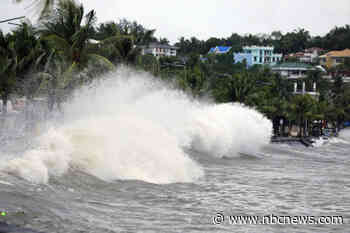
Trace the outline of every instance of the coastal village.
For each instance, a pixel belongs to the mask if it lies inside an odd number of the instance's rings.
[[[284,79],[293,83],[292,95],[309,95],[317,101],[319,101],[320,92],[318,91],[317,80],[313,80],[311,84],[307,87],[306,83],[310,81],[307,77],[312,73],[318,73],[320,78],[325,79],[331,86],[334,81],[335,77],[340,77],[344,83],[350,82],[350,68],[338,70],[336,68],[350,62],[350,49],[328,51],[322,48],[317,47],[307,48],[302,51],[287,54],[275,53],[273,46],[259,46],[255,45],[249,46],[243,46],[242,52],[236,52],[232,53],[232,47],[228,46],[222,46],[218,45],[209,49],[207,56],[231,54],[234,63],[240,63],[245,65],[247,69],[257,66],[263,66],[267,67],[274,73],[278,74]],[[333,136],[337,135],[339,126],[332,125],[332,123],[322,119],[310,121],[305,120],[305,125],[309,124],[309,130],[302,131],[300,126],[294,125],[285,125],[286,119],[282,117],[276,120],[275,129],[275,135],[282,136],[290,136],[294,137],[301,136]],[[156,44],[151,44],[150,46],[142,48],[142,55],[150,54],[158,58],[169,56],[177,57],[176,51],[180,48],[175,46]],[[207,61],[206,54],[202,54],[199,59],[204,63]],[[341,127],[345,127],[350,126],[350,122],[346,121]]]
[[[349,232],[350,211],[350,0],[326,1],[315,0],[307,1],[297,0],[175,1],[21,0],[3,0],[1,4],[0,31],[0,233],[117,233],[121,232],[200,233],[246,232],[291,233]]]
[[[177,88],[195,97],[209,97],[219,103],[237,102],[258,110],[273,122],[275,136],[291,137],[326,136],[334,136],[341,129],[350,125],[350,47],[348,38],[350,33],[350,26],[336,27],[323,37],[312,37],[308,31],[300,29],[284,34],[278,31],[263,35],[239,35],[234,33],[228,38],[209,38],[206,42],[193,37],[189,39],[181,38],[172,46],[166,38],[158,38],[154,36],[155,30],[150,30],[137,23],[124,20],[117,22],[108,22],[98,25],[79,22],[74,26],[76,31],[67,31],[61,24],[62,19],[70,16],[57,12],[54,19],[44,24],[44,29],[39,37],[34,26],[28,23],[21,23],[9,34],[0,33],[1,55],[4,59],[0,64],[3,68],[1,73],[0,90],[1,99],[0,103],[1,115],[7,116],[25,112],[26,117],[38,114],[46,115],[53,111],[61,111],[61,105],[68,100],[73,90],[89,83],[96,78],[115,69],[121,65],[148,72],[154,76],[171,83]],[[74,35],[80,30],[84,35],[84,40],[74,42]],[[64,49],[61,43],[55,43],[58,38],[67,42]],[[85,27],[90,27],[89,32],[81,31]],[[50,41],[46,38],[55,38]]]

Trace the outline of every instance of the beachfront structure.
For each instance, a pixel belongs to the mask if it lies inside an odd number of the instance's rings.
[[[328,68],[334,67],[345,62],[345,59],[350,59],[350,49],[344,49],[346,50],[336,51],[331,51],[321,56],[320,57],[320,65],[324,66]]]
[[[211,48],[208,53],[209,54],[224,54],[228,53],[231,49],[233,47],[225,46],[217,46],[212,48]]]
[[[278,62],[282,60],[282,54],[276,54],[272,51],[274,51],[274,47],[272,46],[246,46],[244,47],[243,48],[243,52],[239,53],[235,53],[233,54],[234,58],[234,62],[236,63],[240,62],[241,64],[245,60],[246,63],[248,67],[255,65],[274,65],[278,63]]]
[[[303,80],[300,82],[299,83],[296,79],[294,82],[294,89],[293,94],[296,95],[303,95],[307,94],[311,96],[317,100],[318,100],[320,94],[317,90],[316,82],[313,82],[312,85],[311,89],[307,90],[306,89],[306,82],[307,81]]]
[[[273,65],[271,68],[272,72],[278,73],[283,77],[289,79],[299,79],[306,78],[309,71],[314,71],[318,69],[309,64],[301,63],[284,62],[284,63]]]
[[[151,43],[147,46],[140,46],[142,55],[151,54],[156,57],[171,56],[176,56],[177,54],[178,47],[172,46],[165,44],[153,43]]]
[[[278,73],[284,78],[293,80],[294,84],[294,89],[293,94],[297,95],[300,94],[305,95],[303,94],[308,94],[312,96],[317,99],[319,95],[319,94],[316,90],[316,82],[312,83],[312,90],[306,90],[306,87],[305,78],[307,78],[307,73],[311,71],[315,71],[320,69],[309,64],[301,63],[296,63],[286,62],[284,63],[278,64],[271,67],[272,72],[277,73]]]

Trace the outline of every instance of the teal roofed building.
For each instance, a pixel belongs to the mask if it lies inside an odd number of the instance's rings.
[[[234,58],[234,62],[237,63],[245,61],[248,67],[255,65],[274,65],[281,61],[282,61],[282,54],[275,54],[274,51],[274,47],[272,46],[247,46],[243,47],[243,52],[239,53],[235,53],[233,54]]]

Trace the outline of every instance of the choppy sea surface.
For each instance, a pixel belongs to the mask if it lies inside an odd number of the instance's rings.
[[[341,141],[314,148],[305,148],[301,146],[271,145],[265,147],[259,156],[241,156],[230,159],[217,159],[192,152],[191,157],[197,161],[204,170],[205,176],[195,182],[187,183],[155,184],[134,180],[118,180],[108,183],[86,173],[71,171],[58,178],[51,178],[48,184],[35,185],[17,177],[2,174],[0,180],[0,207],[9,214],[0,220],[18,226],[15,232],[29,232],[19,228],[28,228],[36,232],[177,232],[348,232],[350,215],[350,173],[349,142]],[[227,219],[229,215],[244,215],[263,216],[271,214],[278,216],[342,216],[346,223],[342,225],[232,225]],[[218,212],[226,216],[226,221],[220,225],[213,225],[213,218]]]
[[[338,138],[318,141],[312,149],[299,145],[269,144],[272,123],[254,110],[235,104],[216,105],[193,100],[169,87],[149,81],[144,76],[117,83],[106,80],[107,85],[99,85],[79,92],[79,98],[72,100],[65,110],[65,120],[47,123],[26,134],[19,120],[12,124],[18,127],[1,128],[0,137],[0,213],[0,232],[90,233],[121,232],[309,232],[349,232],[350,206],[350,130],[344,130]],[[233,224],[229,216],[272,216],[342,216],[344,224]],[[225,217],[218,225],[218,216]]]

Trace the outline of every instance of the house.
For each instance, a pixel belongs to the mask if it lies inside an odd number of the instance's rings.
[[[311,71],[322,70],[309,64],[301,63],[283,62],[285,63],[278,64],[271,67],[272,72],[277,73],[278,73],[283,77],[287,79],[293,80],[294,86],[294,90],[293,94],[308,94],[316,98],[317,99],[319,95],[319,94],[316,90],[316,83],[312,83],[312,88],[310,88],[307,92],[306,87],[305,79],[307,78],[307,73]]]
[[[331,51],[321,56],[320,57],[320,64],[328,68],[334,67],[345,62],[345,59],[350,59],[350,49],[344,49],[346,50],[336,51]]]
[[[224,54],[228,53],[231,49],[233,47],[225,46],[217,46],[212,48],[211,48],[208,53],[209,54]]]
[[[318,69],[309,64],[292,62],[284,62],[284,63],[273,65],[271,68],[272,72],[277,73],[278,73],[283,77],[289,79],[299,79],[306,78],[307,76],[307,72],[311,71],[315,71]]]
[[[320,48],[314,47],[312,48],[305,49],[303,52],[292,53],[285,56],[285,60],[287,60],[291,58],[295,58],[297,61],[305,63],[316,63],[319,56],[324,50]]]
[[[176,56],[177,54],[178,47],[172,46],[165,44],[153,43],[151,43],[147,46],[140,46],[142,55],[151,54],[157,58],[165,56]]]
[[[277,54],[273,53],[274,47],[270,46],[245,46],[242,53],[234,53],[234,62],[236,63],[245,61],[248,67],[255,65],[274,65],[278,62],[282,60],[282,54]]]

